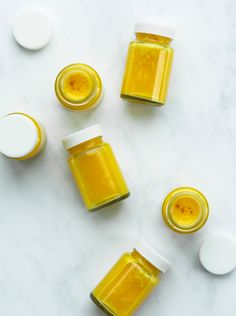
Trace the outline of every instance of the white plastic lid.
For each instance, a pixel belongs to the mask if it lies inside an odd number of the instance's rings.
[[[21,158],[32,152],[38,141],[38,131],[36,126],[32,120],[26,116],[22,114],[14,113],[16,114],[10,114],[0,119],[0,152],[6,156],[10,158]]]
[[[161,255],[155,250],[147,243],[142,239],[141,239],[137,245],[134,248],[144,257],[153,265],[157,268],[162,272],[165,273],[168,269],[170,265],[170,262]]]
[[[13,30],[13,35],[16,41],[22,46],[27,49],[32,50],[37,50],[41,49],[47,45],[50,41],[53,33],[53,28],[51,23],[47,16],[40,11],[36,10],[28,10],[19,13],[16,17],[14,21]]]
[[[100,127],[99,125],[95,125],[90,127],[79,131],[69,135],[61,140],[63,144],[65,149],[68,149],[80,144],[89,140],[97,137],[102,136],[102,132]]]
[[[162,25],[146,23],[137,23],[135,26],[135,33],[145,33],[149,34],[158,35],[172,39],[174,39],[175,34],[175,30],[171,27],[166,26]]]
[[[220,275],[230,273],[236,266],[236,245],[235,241],[230,238],[220,235],[222,236],[218,236],[212,237],[206,240],[201,246],[199,250],[199,255],[200,261],[203,267],[208,271],[214,274]]]

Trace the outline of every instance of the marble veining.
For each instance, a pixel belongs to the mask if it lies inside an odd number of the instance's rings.
[[[14,111],[24,111],[39,119],[45,126],[48,133],[48,142],[46,150],[34,160],[24,162],[10,161],[0,156],[0,316],[97,316],[103,314],[90,302],[89,293],[122,252],[131,249],[140,235],[166,255],[172,262],[172,267],[162,278],[160,285],[136,314],[142,316],[234,316],[236,312],[236,271],[224,277],[215,277],[202,269],[197,256],[198,247],[207,236],[221,231],[235,236],[236,174],[236,152],[235,139],[236,95],[235,90],[236,68],[236,26],[235,22],[236,4],[234,0],[179,0],[118,0],[81,0],[39,0],[1,1],[0,20],[0,55],[1,115]],[[90,215],[84,208],[66,162],[67,155],[60,141],[66,134],[97,123],[104,129],[104,137],[112,145],[129,186],[131,195],[129,199]],[[125,103],[119,96],[128,42],[134,38],[133,27],[137,21],[155,22],[173,25],[176,29],[176,38],[173,43],[175,55],[167,105],[161,108],[155,108]],[[73,62],[88,63],[98,71],[104,82],[105,94],[101,105],[95,111],[84,113],[73,113],[62,108],[57,102],[53,88],[55,76],[62,67]],[[160,210],[163,198],[173,188],[182,185],[194,186],[203,192],[209,200],[211,213],[206,227],[192,236],[181,236],[169,230],[163,222]],[[55,27],[53,40],[47,48],[38,52],[29,52],[15,44],[11,33],[12,20],[17,12],[27,8],[39,8],[50,16]]]

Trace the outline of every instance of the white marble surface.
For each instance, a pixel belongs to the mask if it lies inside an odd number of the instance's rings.
[[[150,0],[142,1],[114,0],[37,0],[0,0],[0,57],[1,115],[14,111],[25,111],[42,121],[48,131],[48,142],[46,150],[36,159],[26,162],[10,161],[0,156],[0,199],[0,316],[97,316],[102,314],[89,300],[89,293],[104,274],[122,252],[130,249],[141,235],[156,248],[163,251],[172,262],[172,267],[163,278],[158,288],[136,314],[142,316],[234,316],[236,312],[236,271],[224,277],[214,277],[201,268],[197,255],[198,247],[207,236],[219,232],[227,232],[230,236],[235,236],[236,210],[236,167],[236,97],[235,90],[236,68],[236,26],[235,22],[236,4],[234,0]],[[104,137],[113,147],[130,188],[131,197],[123,202],[92,214],[88,213],[84,208],[66,162],[67,156],[59,140],[70,132],[99,122],[104,130]],[[136,21],[156,22],[174,25],[177,31],[174,43],[175,57],[167,105],[161,109],[124,103],[119,96],[128,42],[133,38],[133,27]],[[73,113],[61,108],[55,97],[53,87],[55,76],[63,66],[75,62],[83,62],[92,65],[102,76],[105,87],[105,95],[102,103],[95,111],[88,113]],[[163,223],[160,211],[162,200],[172,188],[183,185],[193,186],[204,192],[209,200],[211,211],[208,223],[200,232],[190,236],[180,236],[170,231]],[[43,51],[31,53],[21,48],[14,41],[11,33],[12,19],[18,11],[27,8],[39,8],[50,16],[55,26],[55,32],[51,44]]]

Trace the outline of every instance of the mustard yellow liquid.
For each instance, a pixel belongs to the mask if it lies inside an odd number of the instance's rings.
[[[64,78],[63,83],[63,88],[64,94],[66,98],[72,101],[78,101],[83,100],[87,98],[91,95],[94,86],[92,78],[88,74],[88,73],[82,70],[78,70],[70,73]]]
[[[55,84],[55,92],[59,101],[63,105],[67,108],[75,111],[88,110],[94,108],[100,101],[102,97],[102,92],[103,88],[101,79],[97,72],[91,67],[87,65],[83,64],[72,64],[62,69],[59,73],[56,79]]]
[[[159,282],[159,270],[153,266],[135,250],[133,252],[124,254],[111,269],[99,284],[95,288],[92,292],[91,295],[92,300],[108,315],[125,316],[133,315],[134,311],[142,304],[145,299],[152,291]]]
[[[103,142],[101,137],[98,137],[70,149],[71,155],[69,159],[69,165],[84,202],[88,210],[92,211],[125,198],[129,196],[129,191],[113,152],[109,144]]]
[[[208,203],[204,195],[199,191],[194,188],[188,187],[180,187],[170,192],[165,199],[162,206],[162,212],[163,218],[166,224],[173,230],[179,233],[185,234],[192,233],[198,230],[203,227],[206,222],[208,218],[209,212],[209,208]]]
[[[174,53],[172,48],[169,45],[171,39],[155,35],[139,33],[136,33],[137,40],[130,43],[128,51],[127,60],[121,92],[121,97],[130,101],[148,103],[155,105],[161,105],[165,104],[166,100],[170,76],[173,57]]]
[[[175,200],[172,207],[170,211],[173,219],[178,225],[182,226],[186,226],[193,225],[198,219],[201,212],[201,207],[197,201],[193,198],[192,197],[184,196],[185,197],[180,197]]]

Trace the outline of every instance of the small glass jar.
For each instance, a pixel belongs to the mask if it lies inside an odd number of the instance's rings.
[[[70,155],[68,162],[73,175],[79,189],[84,202],[89,211],[93,211],[121,200],[127,198],[130,194],[127,186],[117,162],[112,150],[109,144],[104,142],[103,141],[101,129],[97,124],[93,126],[82,130],[72,134],[63,139],[64,148],[69,151]]]
[[[165,199],[163,203],[162,210],[162,214],[164,219],[166,223],[170,228],[176,232],[184,234],[192,233],[199,230],[206,222],[208,218],[209,212],[209,208],[208,203],[204,195],[199,191],[193,188],[189,187],[180,187],[170,192]]]
[[[121,93],[121,97],[129,101],[137,102],[154,105],[161,105],[165,104],[166,100],[174,52],[170,45],[171,42],[174,36],[174,32],[171,28],[153,24],[145,24],[139,23],[135,25],[136,40],[130,43],[127,58],[126,65]]]
[[[100,101],[102,97],[103,87],[101,79],[97,72],[91,67],[85,64],[72,64],[62,69],[58,75],[55,82],[55,92],[60,103],[69,109],[77,111],[88,110],[92,109],[97,106]]]
[[[94,303],[108,315],[113,316],[126,316],[133,315],[134,311],[138,308],[153,290],[159,282],[160,271],[161,272],[165,273],[169,267],[170,263],[144,241],[142,239],[132,252],[123,254],[102,280],[95,288],[90,295],[90,296]]]
[[[46,134],[45,130],[41,124],[36,120],[30,116],[24,113],[19,113],[17,112],[8,114],[0,119],[0,152],[5,156],[12,159],[21,160],[26,160],[34,157],[40,153],[43,149],[46,143]]]

